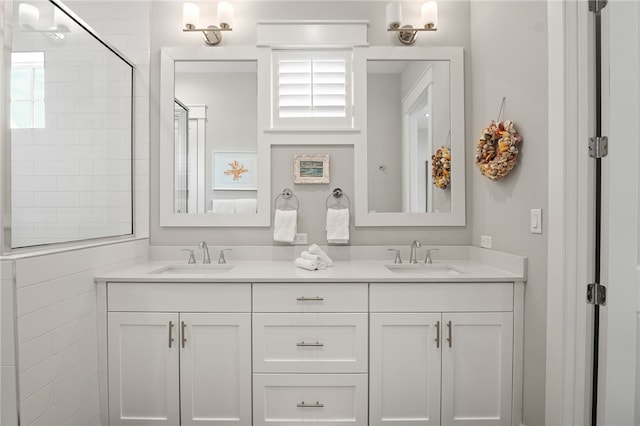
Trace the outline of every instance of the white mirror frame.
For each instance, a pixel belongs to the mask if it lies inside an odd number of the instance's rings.
[[[218,47],[214,49],[204,47],[162,47],[161,53],[160,124],[160,226],[189,227],[270,227],[270,145],[263,140],[263,130],[268,122],[268,109],[262,106],[268,105],[270,82],[270,50],[265,48],[245,47],[234,47],[230,48]],[[175,92],[175,63],[177,61],[234,61],[251,60],[257,62],[257,127],[256,144],[258,175],[257,214],[191,213],[174,213],[174,150],[173,107]]]
[[[464,226],[466,222],[465,191],[465,129],[464,106],[464,68],[462,47],[445,47],[423,48],[414,47],[379,47],[355,48],[353,65],[354,75],[354,100],[356,106],[356,122],[361,125],[360,139],[354,147],[355,201],[355,226]],[[451,212],[446,213],[436,212],[369,212],[367,168],[367,64],[368,60],[396,60],[400,61],[413,60],[446,60],[450,62],[451,141],[452,158],[451,163],[452,175],[451,198]]]

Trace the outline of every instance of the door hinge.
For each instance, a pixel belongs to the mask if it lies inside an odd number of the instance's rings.
[[[589,0],[589,11],[594,13],[598,13],[603,9],[605,8],[608,2],[608,0]]]
[[[593,305],[606,306],[606,294],[607,290],[605,286],[597,283],[592,283],[587,285],[587,294],[586,298],[588,303]]]
[[[605,157],[608,155],[608,136],[602,136],[600,137],[591,137],[589,140],[589,154],[591,158],[595,158],[597,159]]]

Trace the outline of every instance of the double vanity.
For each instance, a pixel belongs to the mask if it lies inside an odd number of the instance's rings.
[[[289,425],[311,423],[318,425],[520,425],[522,398],[523,297],[527,258],[471,247],[456,250],[456,260],[411,264],[381,260],[339,260],[322,272],[297,269],[290,260],[238,260],[223,265],[166,261],[148,262],[97,277],[102,421],[110,425]],[[437,258],[447,258],[446,248]],[[379,250],[387,256],[386,247]]]

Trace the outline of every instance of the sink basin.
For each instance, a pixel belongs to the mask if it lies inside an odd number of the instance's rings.
[[[384,265],[390,271],[397,274],[418,275],[436,275],[440,276],[445,275],[457,275],[462,273],[450,265],[444,264],[429,264],[420,263],[416,264],[398,264]]]
[[[171,265],[163,267],[150,273],[157,274],[211,274],[224,273],[232,269],[236,265],[222,264],[184,264],[180,265]]]

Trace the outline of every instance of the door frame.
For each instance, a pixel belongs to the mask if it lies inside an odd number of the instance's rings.
[[[590,350],[592,339],[591,315],[586,302],[586,285],[593,280],[592,264],[593,242],[593,201],[592,188],[594,167],[587,154],[588,138],[593,134],[593,57],[589,42],[594,32],[587,1],[564,1],[548,0],[548,83],[549,155],[548,220],[547,337],[545,412],[546,424],[580,425],[589,422],[591,357]]]

